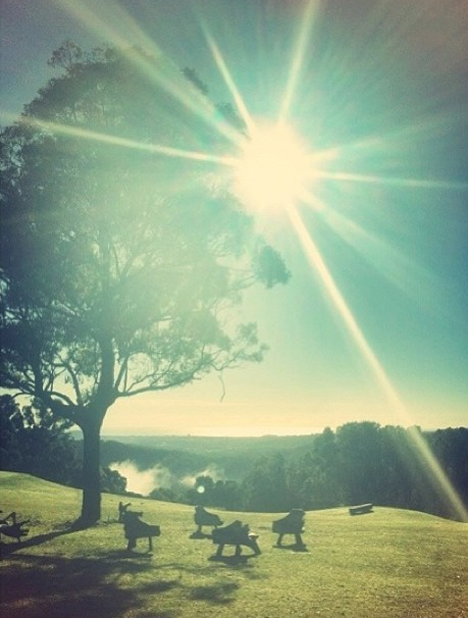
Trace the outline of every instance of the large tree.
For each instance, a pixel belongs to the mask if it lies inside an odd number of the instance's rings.
[[[154,58],[138,50],[97,49],[87,54],[69,42],[53,53],[51,64],[60,70],[25,108],[20,120],[3,131],[2,139],[1,320],[3,355],[0,386],[35,399],[57,416],[73,422],[82,429],[84,449],[84,487],[80,525],[89,525],[100,518],[99,455],[100,430],[107,412],[117,399],[184,385],[213,370],[220,371],[247,361],[260,361],[265,348],[258,340],[254,323],[240,324],[235,317],[244,291],[259,282],[269,287],[289,277],[280,256],[256,233],[252,220],[223,186],[218,169],[190,154],[201,150],[222,153],[241,125],[222,116],[223,107],[211,105],[205,93],[162,57]]]

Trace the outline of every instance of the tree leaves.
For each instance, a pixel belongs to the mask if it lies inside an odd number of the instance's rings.
[[[255,234],[253,222],[228,193],[211,195],[200,178],[198,163],[157,154],[151,147],[155,140],[171,139],[189,149],[198,144],[219,143],[219,137],[200,112],[211,105],[204,89],[202,107],[187,102],[194,97],[188,80],[185,94],[180,92],[184,79],[165,59],[151,57],[140,50],[96,49],[87,53],[69,40],[52,54],[51,65],[64,71],[40,90],[17,125],[4,131],[2,208],[5,224],[1,243],[5,247],[1,291],[4,302],[3,328],[9,339],[9,359],[1,381],[11,386],[13,373],[17,389],[37,393],[63,389],[74,402],[92,406],[105,376],[115,376],[104,390],[124,396],[144,390],[155,390],[192,380],[206,372],[261,359],[266,347],[258,342],[254,324],[235,326],[235,311],[244,291],[259,281],[268,288],[287,281],[290,275],[278,253]],[[217,107],[233,123],[235,113],[228,103]],[[184,72],[192,83],[200,78],[192,69]],[[37,350],[33,368],[31,345]],[[112,351],[104,357],[103,346]]]

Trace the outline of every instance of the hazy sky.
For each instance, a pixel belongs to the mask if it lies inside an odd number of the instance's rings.
[[[382,423],[439,427],[468,425],[468,106],[468,2],[464,0],[416,0],[412,1],[344,0],[317,2],[234,0],[130,0],[119,2],[64,0],[2,0],[0,87],[3,125],[22,108],[52,74],[46,61],[63,40],[70,39],[86,48],[107,42],[121,45],[135,42],[152,52],[158,47],[180,67],[195,67],[216,101],[234,100],[234,89],[253,118],[275,120],[282,109],[309,152],[330,153],[329,175],[316,178],[293,220],[261,212],[258,227],[283,254],[293,277],[287,286],[251,293],[242,310],[247,319],[258,321],[260,337],[271,347],[264,362],[224,374],[224,386],[216,376],[174,391],[123,401],[109,411],[103,433],[141,432],[211,434],[307,433],[354,420],[372,420]]]

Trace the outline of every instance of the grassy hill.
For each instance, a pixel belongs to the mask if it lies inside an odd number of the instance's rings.
[[[371,514],[351,518],[345,509],[309,512],[306,517],[305,552],[274,548],[276,537],[271,531],[271,522],[280,515],[248,513],[219,513],[227,524],[238,517],[260,534],[261,556],[249,558],[250,550],[245,549],[242,561],[231,558],[233,548],[226,548],[227,559],[212,562],[215,547],[209,539],[196,540],[188,538],[195,528],[192,507],[140,499],[132,500],[132,509],[144,511],[144,521],[161,524],[162,536],[154,540],[154,554],[148,555],[146,540],[140,540],[134,553],[127,552],[122,526],[116,522],[119,496],[103,495],[103,521],[92,529],[70,532],[69,525],[80,511],[81,492],[22,474],[0,472],[1,508],[6,513],[15,510],[21,518],[30,519],[30,533],[21,544],[2,537],[2,560],[0,564],[2,618],[219,618],[227,617],[266,618],[468,618],[468,525],[440,519],[426,514],[379,507]]]

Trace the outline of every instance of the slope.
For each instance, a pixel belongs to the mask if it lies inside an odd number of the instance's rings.
[[[250,513],[219,513],[226,524],[238,517],[258,533],[262,555],[251,559],[247,549],[240,560],[213,561],[214,547],[209,539],[194,540],[189,537],[195,528],[192,507],[141,499],[132,501],[132,509],[144,511],[144,521],[161,524],[162,535],[155,540],[155,554],[146,554],[146,543],[141,539],[134,554],[126,552],[122,526],[116,522],[119,496],[103,495],[103,521],[92,529],[71,532],[69,525],[79,511],[81,492],[25,475],[1,471],[1,507],[4,513],[15,510],[20,518],[30,518],[30,534],[21,545],[2,537],[1,588],[2,618],[192,618],[196,617],[293,618],[338,618],[468,618],[468,526],[421,513],[376,507],[375,513],[351,518],[345,508],[307,513],[304,536],[308,551],[300,552],[273,547],[277,537],[271,533],[271,523],[278,515]]]

